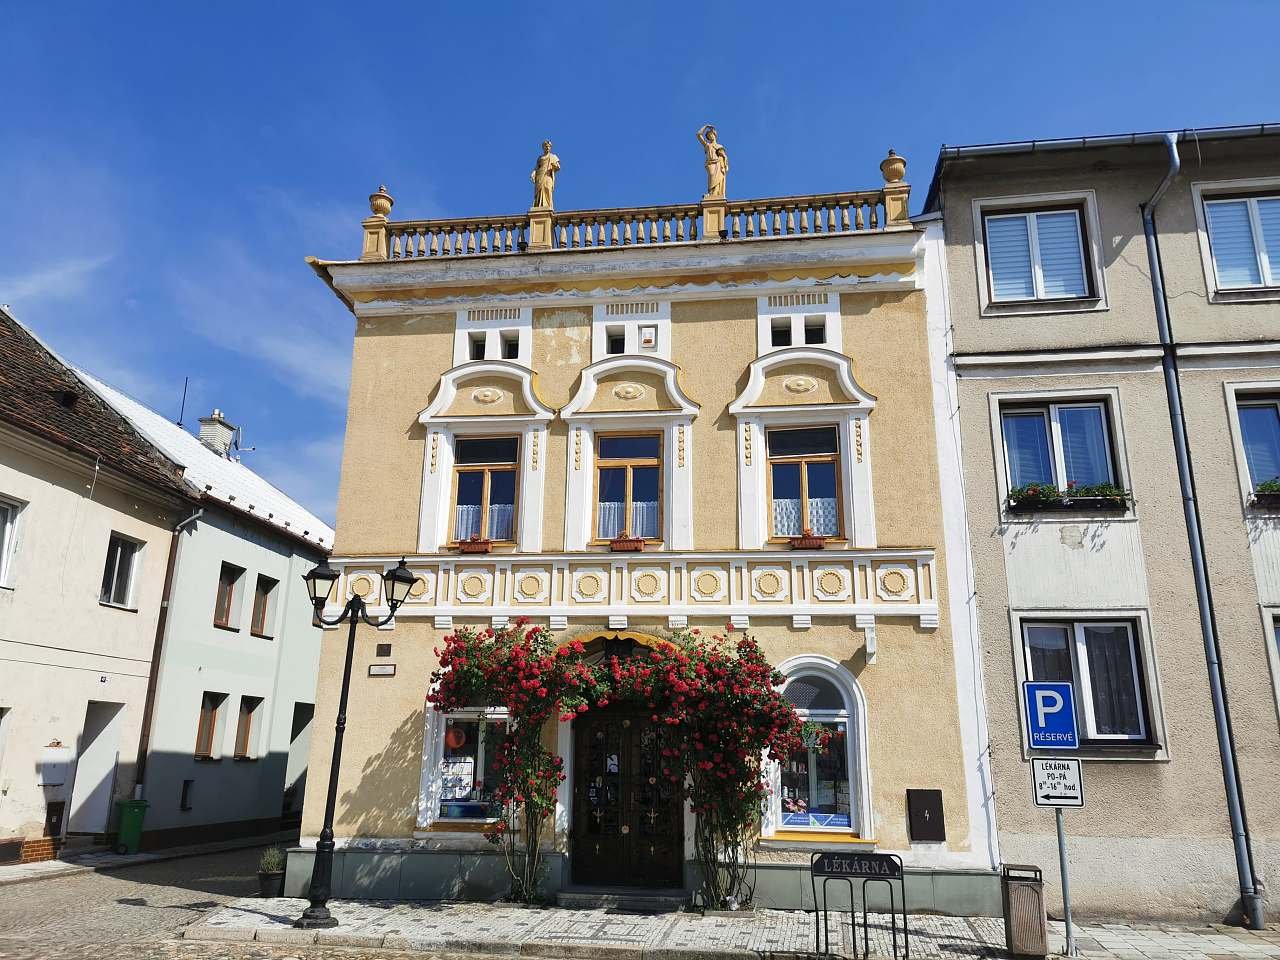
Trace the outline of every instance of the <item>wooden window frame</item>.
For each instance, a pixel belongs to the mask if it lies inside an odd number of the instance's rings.
[[[1148,697],[1139,624],[1132,619],[1047,619],[1023,618],[1020,623],[1023,664],[1027,680],[1035,681],[1027,629],[1034,627],[1052,627],[1066,629],[1072,668],[1072,687],[1080,722],[1078,734],[1082,747],[1103,747],[1158,746],[1155,741],[1155,720],[1151,703]],[[1097,733],[1089,663],[1084,632],[1089,626],[1098,627],[1124,627],[1128,633],[1131,668],[1134,680],[1141,733],[1137,736]]]
[[[256,713],[262,706],[264,699],[260,697],[241,696],[237,722],[233,759],[240,761],[253,760],[258,759],[251,752]]]
[[[275,590],[280,582],[263,574],[258,574],[255,583],[254,601],[251,615],[250,632],[253,636],[265,639],[272,639],[272,634],[267,633],[268,622],[271,612],[272,600]],[[265,581],[269,585],[265,593],[260,589]]]
[[[1088,218],[1084,202],[1029,207],[981,209],[981,221],[984,263],[989,305],[1000,307],[1061,302],[1074,303],[1100,299],[1100,293],[1096,288],[1087,223]],[[1078,247],[1081,255],[1082,273],[1086,290],[1082,295],[1045,296],[1043,292],[1043,272],[1039,253],[1038,234],[1034,226],[1036,214],[1074,213],[1076,219]],[[1028,221],[1029,256],[1031,261],[1034,297],[999,299],[995,292],[995,280],[991,267],[989,234],[986,226],[991,219],[1020,217]]]
[[[217,758],[214,752],[220,715],[226,701],[226,695],[210,691],[203,691],[201,699],[194,754],[196,760],[212,760]]]
[[[793,535],[780,535],[775,532],[774,525],[773,468],[775,463],[796,463],[800,464],[801,484],[801,531],[810,528],[808,498],[808,463],[830,462],[835,464],[835,495],[837,510],[837,534],[822,536],[826,542],[847,542],[845,522],[842,471],[842,453],[839,424],[815,424],[814,425],[765,427],[766,473],[766,507],[768,514],[769,543],[790,543]],[[776,457],[768,453],[768,438],[770,433],[829,428],[835,433],[836,451],[830,454],[807,454]]]
[[[452,483],[450,533],[449,546],[456,546],[460,544],[457,527],[457,518],[459,475],[465,472],[484,472],[481,506],[481,540],[488,539],[491,474],[495,472],[513,472],[514,478],[512,533],[511,538],[492,540],[496,544],[514,545],[519,535],[521,489],[521,473],[522,439],[519,434],[496,434],[492,436],[457,436],[454,441],[456,450],[463,441],[477,439],[492,440],[515,439],[516,448],[513,460],[508,463],[462,464],[455,463]]]
[[[238,631],[239,626],[233,622],[238,590],[246,571],[234,564],[224,561],[220,566],[215,598],[215,605],[212,624],[219,629]],[[238,571],[230,583],[224,582],[224,575],[228,569]],[[225,612],[223,609],[225,596]]]
[[[665,441],[665,431],[644,430],[597,433],[594,439],[594,471],[591,524],[592,538],[589,543],[593,545],[604,545],[611,542],[611,538],[599,537],[599,495],[601,470],[625,468],[624,519],[623,529],[628,536],[633,536],[632,521],[632,470],[636,467],[647,468],[656,466],[658,473],[658,536],[643,538],[646,543],[663,543],[665,515],[665,476],[663,460]],[[656,437],[658,441],[658,456],[654,458],[604,458],[600,456],[601,441],[623,437]]]
[[[1005,428],[1005,416],[1012,414],[1039,414],[1043,416],[1048,435],[1050,459],[1055,486],[1062,491],[1067,491],[1066,464],[1061,432],[1059,411],[1064,408],[1096,407],[1100,409],[1110,476],[1109,483],[1118,486],[1122,485],[1111,417],[1110,404],[1104,399],[1090,400],[1076,400],[1049,401],[1037,403],[1002,402],[999,408],[1001,436],[1006,475],[1012,489],[1013,470],[1009,456],[1008,437]]]

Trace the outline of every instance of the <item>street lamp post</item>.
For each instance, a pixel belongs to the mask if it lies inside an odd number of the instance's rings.
[[[353,594],[341,614],[332,620],[324,618],[323,609],[340,574],[324,560],[303,577],[319,621],[326,626],[335,626],[345,621],[350,623],[340,697],[335,724],[335,733],[323,826],[317,843],[308,897],[310,904],[293,926],[306,929],[331,928],[338,924],[326,905],[330,897],[334,847],[334,822],[343,739],[357,625],[361,621],[375,627],[388,623],[407,597],[416,579],[402,559],[397,565],[383,573],[384,592],[389,608],[387,616],[380,619],[371,618],[363,598]]]

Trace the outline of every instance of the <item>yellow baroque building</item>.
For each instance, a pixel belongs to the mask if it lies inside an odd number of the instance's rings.
[[[385,612],[380,571],[405,556],[418,581],[391,625],[359,633],[338,796],[335,896],[386,898],[490,898],[505,892],[503,858],[481,835],[490,807],[483,729],[504,715],[482,707],[444,717],[425,704],[441,638],[462,625],[484,628],[523,615],[564,635],[618,649],[682,627],[750,632],[787,679],[784,695],[807,717],[840,733],[827,746],[770,765],[770,798],[754,853],[757,904],[784,907],[808,905],[810,853],[829,848],[897,852],[907,864],[909,907],[955,913],[996,912],[995,844],[948,342],[941,221],[908,218],[904,160],[890,153],[874,190],[741,201],[711,195],[685,205],[557,212],[545,203],[510,218],[394,221],[385,187],[371,197],[361,259],[309,262],[357,319],[333,565],[342,571],[329,614],[354,593]],[[646,720],[609,707],[560,724],[554,738],[568,775],[560,789],[546,890],[566,896],[603,887],[691,890],[693,817],[646,790]],[[311,770],[328,770],[344,645],[333,641],[322,656]],[[288,881],[291,896],[304,890],[326,791],[311,789]]]

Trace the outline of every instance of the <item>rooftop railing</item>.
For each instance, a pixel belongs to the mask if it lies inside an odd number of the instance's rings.
[[[698,203],[557,212],[536,206],[526,213],[491,217],[393,221],[388,218],[394,201],[383,186],[369,198],[372,215],[363,222],[365,234],[361,260],[410,260],[577,249],[592,249],[689,243],[704,240],[728,240],[835,235],[868,232],[908,225],[909,185],[902,180],[906,162],[891,151],[881,166],[885,186],[875,190],[745,200],[705,197]]]

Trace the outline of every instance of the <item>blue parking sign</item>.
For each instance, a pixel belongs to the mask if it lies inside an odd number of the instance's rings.
[[[1076,750],[1079,746],[1077,732],[1072,684],[1067,682],[1052,682],[1026,681],[1023,685],[1029,744],[1032,749]]]

